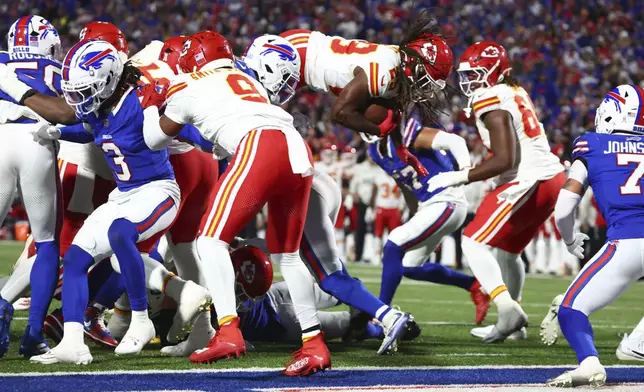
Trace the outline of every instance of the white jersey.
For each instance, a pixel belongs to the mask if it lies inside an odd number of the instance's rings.
[[[160,41],[153,41],[139,52],[131,57],[130,61],[141,71],[142,75],[141,81],[146,84],[156,83],[162,86],[169,87],[172,81],[176,76],[169,65],[163,61],[159,60],[161,51],[164,43]],[[173,140],[168,147],[168,151],[170,155],[181,154],[192,150],[194,147],[187,143],[181,142],[177,140]]]
[[[401,193],[394,179],[382,170],[378,170],[374,180],[377,192],[375,200],[375,208],[390,209],[399,209],[401,206]]]
[[[520,87],[511,87],[505,84],[499,84],[489,88],[480,88],[476,90],[471,100],[471,108],[475,115],[477,128],[484,144],[489,149],[491,145],[489,132],[480,116],[495,110],[505,110],[511,114],[513,127],[516,134],[516,161],[513,167],[500,175],[497,181],[497,185],[503,184],[514,181],[537,181],[550,179],[564,170],[559,160],[551,151],[543,126],[538,120],[534,106],[526,91]]]
[[[88,143],[84,144],[65,141],[61,140],[59,145],[58,158],[88,170],[105,179],[113,180],[112,172],[105,158],[104,152],[93,143]]]
[[[330,176],[338,185],[342,185],[343,172],[343,168],[339,162],[335,161],[330,164],[320,161],[315,163],[315,169],[323,172]]]
[[[397,46],[376,44],[360,40],[349,40],[335,36],[328,36],[316,31],[293,30],[285,32],[282,36],[291,42],[300,54],[302,64],[301,71],[303,81],[311,88],[317,91],[330,92],[337,95],[354,77],[354,71],[356,67],[362,68],[367,75],[370,95],[374,97],[390,98],[396,95],[396,80],[397,70],[400,64],[400,57]]]
[[[213,142],[216,156],[222,158],[233,155],[244,136],[256,129],[273,129],[281,131],[285,135],[288,146],[290,162],[294,173],[311,175],[312,169],[309,158],[309,153],[304,141],[293,125],[293,117],[278,106],[270,104],[267,93],[259,82],[240,71],[229,68],[211,69],[207,65],[199,71],[177,76],[168,91],[166,98],[166,116],[173,121],[180,124],[192,123],[205,138]]]

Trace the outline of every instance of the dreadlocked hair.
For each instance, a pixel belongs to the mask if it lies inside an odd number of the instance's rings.
[[[414,4],[406,25],[410,27],[404,32],[403,37],[399,45],[399,50],[401,54],[401,63],[398,67],[398,95],[393,99],[398,109],[402,110],[406,118],[412,111],[416,111],[420,116],[421,123],[438,125],[440,113],[447,102],[447,91],[436,94],[428,100],[421,102],[414,102],[414,90],[413,81],[405,75],[405,66],[409,64],[416,64],[423,61],[422,56],[408,45],[423,35],[431,35],[439,37],[443,37],[438,26],[437,22],[430,14],[430,9],[426,8],[417,9],[416,4]]]
[[[503,81],[501,83],[505,84],[511,87],[521,87],[521,86],[518,79],[511,74],[508,74],[503,77]]]
[[[129,61],[124,64],[121,76],[114,92],[111,97],[104,101],[99,111],[104,114],[110,111],[113,106],[119,101],[124,93],[130,88],[136,88],[142,75],[141,71],[133,65],[131,61]]]

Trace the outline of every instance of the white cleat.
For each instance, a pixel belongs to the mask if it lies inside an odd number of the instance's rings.
[[[167,335],[167,340],[172,343],[176,343],[186,335],[190,330],[197,316],[202,312],[209,311],[212,302],[212,298],[209,292],[204,288],[191,281],[186,281],[180,295],[180,299],[175,299],[178,305],[177,311],[174,317],[173,323]]]
[[[589,357],[582,362],[579,367],[571,371],[568,371],[554,378],[550,379],[546,382],[546,385],[551,387],[570,388],[581,386],[602,387],[606,382],[606,372],[604,368],[596,357]]]
[[[482,339],[489,335],[492,331],[495,325],[488,325],[490,326],[473,328],[470,332],[473,337],[481,338]],[[509,335],[506,339],[509,340],[524,340],[528,339],[526,327],[524,327],[519,330]]]
[[[136,355],[157,335],[153,324],[151,320],[147,319],[145,323],[140,322],[136,325],[133,323],[119,344],[114,351],[116,355]]]
[[[616,350],[616,355],[618,359],[626,361],[644,361],[644,336],[639,333],[635,332],[630,335],[625,334],[622,340]]]
[[[486,344],[491,343],[499,343],[504,341],[510,335],[518,331],[527,326],[528,322],[528,317],[518,303],[514,301],[510,303],[498,307],[498,316],[497,321],[488,335],[483,338],[482,342]]]
[[[553,300],[546,315],[542,321],[540,327],[540,335],[542,343],[549,346],[555,344],[561,332],[558,320],[558,310],[563,300],[564,295],[558,295]]]
[[[69,363],[79,365],[88,365],[94,360],[87,345],[83,344],[74,348],[70,347],[61,341],[59,345],[45,353],[37,356],[33,356],[30,358],[30,362],[35,363],[46,364]]]
[[[209,314],[205,312],[202,312],[195,321],[194,327],[187,340],[181,342],[176,345],[163,347],[160,354],[172,357],[188,357],[196,350],[204,348],[215,335],[215,330],[211,327]]]

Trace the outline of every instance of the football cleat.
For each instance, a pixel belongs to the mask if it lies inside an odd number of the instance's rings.
[[[106,348],[114,348],[118,346],[119,342],[111,336],[109,330],[105,327],[104,320],[104,311],[100,310],[93,306],[91,306],[86,309],[84,316],[84,334],[93,341]]]
[[[201,312],[209,311],[212,302],[212,298],[208,291],[204,288],[191,281],[186,281],[179,298],[177,302],[178,306],[172,325],[167,335],[168,342],[175,343],[183,338],[190,331],[195,320]]]
[[[151,320],[147,319],[143,322],[131,323],[130,327],[125,335],[114,351],[116,355],[138,355],[143,348],[157,335],[153,324]]]
[[[209,313],[203,311],[195,322],[195,325],[187,340],[181,342],[176,345],[163,347],[161,350],[161,354],[173,357],[188,357],[197,350],[206,346],[210,340],[214,337],[215,331],[210,325],[210,320]],[[248,348],[248,344],[246,344],[247,350]],[[204,325],[201,328],[200,325]]]
[[[12,304],[0,297],[0,358],[4,357],[9,349],[10,341],[10,327],[13,316],[14,310]]]
[[[606,381],[606,372],[604,368],[596,357],[589,357],[582,362],[579,367],[571,371],[567,371],[562,374],[547,381],[546,385],[551,387],[572,388],[580,386],[590,386],[595,388],[603,386]]]
[[[246,353],[246,347],[239,325],[240,321],[237,316],[229,322],[221,326],[212,339],[208,343],[205,348],[199,349],[193,352],[189,357],[190,361],[193,363],[208,364],[223,359],[234,358],[238,358]]]
[[[509,335],[527,326],[528,321],[528,317],[517,302],[512,301],[509,305],[501,306],[498,307],[498,318],[496,323],[493,327],[491,332],[483,339],[483,343],[492,343],[503,342]]]
[[[421,329],[417,323],[415,321],[412,315],[410,315],[410,320],[408,321],[406,333],[402,336],[401,340],[404,341],[410,341],[416,339],[421,333]]]
[[[293,353],[284,370],[281,371],[281,374],[287,376],[305,376],[313,374],[319,371],[323,371],[331,368],[331,361],[330,354],[324,340],[324,334],[321,332],[310,339],[303,343],[302,348]]]
[[[623,338],[616,350],[616,355],[618,359],[626,361],[644,361],[644,336],[639,333],[635,332],[630,335],[624,334]]]
[[[562,295],[557,295],[553,300],[545,316],[540,325],[540,336],[542,343],[549,346],[555,344],[561,331],[558,320],[558,310],[563,300],[564,296]]]
[[[47,353],[50,349],[45,338],[44,334],[40,331],[32,331],[30,326],[28,325],[25,330],[20,346],[19,350],[19,354],[27,358]]]
[[[411,316],[405,313],[397,312],[398,314],[396,319],[389,327],[383,324],[385,336],[377,352],[377,355],[390,355],[397,351],[398,345],[398,341],[407,333],[407,326]]]
[[[43,331],[46,336],[51,339],[57,344],[62,340],[63,336],[63,327],[64,321],[62,311],[60,308],[56,309],[45,317]]]
[[[29,310],[31,303],[31,298],[29,297],[21,297],[13,303],[14,311],[20,311]]]
[[[482,339],[489,335],[492,331],[495,325],[490,325],[486,327],[480,327],[471,329],[470,333],[474,337],[480,338]],[[511,334],[507,338],[507,340],[527,340],[527,331],[525,327]]]
[[[480,325],[484,321],[490,307],[490,299],[489,295],[485,293],[482,289],[481,285],[478,280],[475,280],[469,290],[470,292],[470,297],[472,301],[475,305],[475,321],[476,325]]]
[[[342,337],[343,342],[348,343],[355,340],[358,341],[363,340],[363,336],[367,335],[366,334],[367,324],[372,320],[372,316],[355,308],[350,307],[349,311],[350,315],[349,327],[345,333]]]
[[[61,344],[43,354],[31,357],[30,362],[35,363],[46,364],[69,363],[79,365],[87,365],[94,361],[87,345],[83,344],[77,347],[67,347],[68,345],[63,342]]]

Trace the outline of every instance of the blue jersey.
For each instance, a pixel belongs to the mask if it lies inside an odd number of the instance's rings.
[[[61,71],[62,67],[61,63],[48,57],[35,54],[23,53],[14,53],[0,52],[0,63],[5,64],[12,68],[21,81],[40,93],[51,96],[59,96],[62,94],[61,85]],[[34,123],[38,121],[26,118],[21,118],[12,122],[16,123]],[[0,99],[9,101],[16,102],[0,90]]]
[[[381,147],[381,143],[375,143],[370,145],[368,150],[369,154],[375,163],[402,185],[412,192],[419,202],[423,202],[428,200],[446,188],[439,188],[432,192],[428,192],[428,182],[430,178],[442,172],[454,171],[454,166],[452,162],[451,154],[442,151],[430,150],[414,150],[412,147],[415,140],[424,127],[416,119],[410,119],[407,124],[403,133],[403,142],[425,167],[429,173],[427,176],[419,177],[412,167],[402,162],[396,153],[394,144],[390,136],[387,140],[386,145]]]
[[[612,240],[638,238],[644,238],[644,182],[642,178],[644,174],[644,137],[609,134],[599,134],[591,132],[583,135],[575,140],[572,158],[584,162],[588,172],[588,183],[592,188],[598,207],[607,223],[607,239]]]
[[[95,145],[102,149],[116,181],[118,189],[122,191],[128,191],[153,181],[174,179],[174,172],[169,162],[167,149],[156,151],[151,150],[144,141],[143,130],[144,113],[134,89],[126,93],[117,106],[106,116],[89,115],[85,120],[91,128]]]
[[[286,335],[286,329],[282,324],[280,319],[274,308],[268,295],[258,301],[247,300],[244,305],[249,308],[248,312],[239,312],[240,322],[240,328],[245,339],[249,341],[269,341],[282,340]]]

